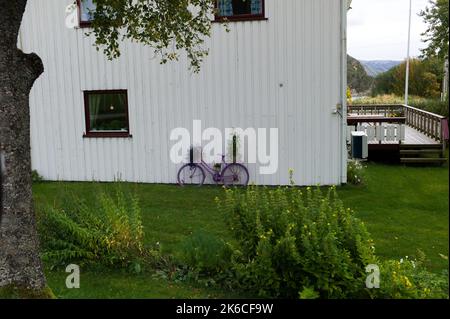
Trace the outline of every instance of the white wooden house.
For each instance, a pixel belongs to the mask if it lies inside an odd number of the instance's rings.
[[[212,35],[207,41],[210,52],[199,74],[192,74],[185,59],[162,66],[150,48],[127,42],[122,43],[122,56],[117,60],[109,61],[93,45],[94,39],[86,35],[89,17],[86,10],[81,10],[80,23],[74,28],[66,27],[66,8],[74,0],[29,0],[17,45],[26,52],[36,52],[42,59],[46,70],[35,84],[31,93],[32,166],[48,180],[87,181],[95,180],[106,181],[121,180],[152,183],[175,183],[178,166],[170,161],[169,154],[171,146],[170,133],[176,127],[192,128],[193,120],[201,120],[203,127],[232,128],[279,128],[279,154],[278,169],[275,174],[263,175],[259,173],[258,164],[248,164],[251,181],[259,184],[276,185],[289,183],[289,169],[293,169],[295,182],[300,185],[337,184],[346,183],[346,26],[347,0],[252,0],[249,7],[239,4],[243,0],[219,0],[220,14],[229,17],[229,32],[219,23],[214,23]],[[119,104],[120,115],[96,124],[89,113],[98,112],[98,99],[112,99]]]

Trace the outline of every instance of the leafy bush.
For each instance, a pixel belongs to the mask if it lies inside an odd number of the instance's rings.
[[[348,160],[347,171],[347,182],[350,184],[357,185],[364,184],[365,180],[365,168],[361,163],[360,161],[354,160],[350,160],[349,162]]]
[[[354,102],[354,104],[404,104],[405,101],[403,97],[392,94],[381,94],[383,95],[378,95],[370,97],[365,97],[361,98]]]
[[[448,298],[448,270],[441,275],[431,273],[427,271],[423,265],[423,261],[413,260],[406,258],[399,261],[395,260],[384,261],[380,263],[380,288],[371,290],[369,292],[372,298],[393,299],[439,299]]]
[[[430,112],[446,117],[450,116],[449,115],[449,101],[442,101],[438,99],[413,99],[409,104],[414,107]]]
[[[430,112],[443,116],[448,117],[449,113],[448,101],[441,101],[440,99],[424,98],[416,96],[410,96],[408,104],[411,106]],[[405,101],[403,97],[392,94],[388,95],[386,94],[384,95],[379,95],[371,97],[365,97],[353,102],[355,104],[404,104]]]
[[[67,197],[61,207],[47,207],[38,212],[38,225],[43,251],[43,259],[54,265],[65,265],[71,262],[76,262],[82,264],[100,264],[108,266],[132,267],[136,271],[140,270],[139,260],[145,257],[146,253],[143,243],[144,234],[139,204],[137,198],[133,196],[126,196],[118,189],[113,197],[103,192],[98,194],[96,203],[89,202],[80,199],[73,195]]]
[[[302,299],[318,299],[320,296],[314,289],[309,287],[305,287],[302,292],[299,293],[299,298]]]
[[[352,103],[352,93],[350,87],[347,87],[346,94],[347,104],[351,105]]]
[[[235,275],[236,286],[257,294],[262,297],[305,298],[342,298],[362,295],[365,285],[365,266],[375,262],[373,243],[362,222],[355,218],[352,211],[344,208],[343,204],[337,197],[336,191],[332,187],[325,196],[319,188],[313,189],[309,188],[305,191],[294,187],[280,187],[275,189],[250,186],[244,191],[237,189],[226,189],[226,199],[218,204],[225,216],[227,223],[237,242],[233,252],[231,266]]]
[[[37,170],[32,170],[32,182],[35,183],[39,183],[45,180],[44,179],[40,174],[39,174]]]
[[[227,244],[222,240],[204,231],[197,231],[185,240],[181,246],[180,260],[183,262],[194,270],[200,273],[216,274],[221,272],[229,265],[230,255],[230,250]]]
[[[381,261],[375,256],[373,243],[363,223],[355,217],[351,209],[345,209],[334,188],[330,188],[325,195],[320,188],[303,190],[295,187],[266,188],[251,186],[245,190],[235,189],[226,189],[225,200],[218,201],[218,205],[224,215],[228,226],[237,242],[230,245],[233,250],[229,261],[232,279],[227,278],[234,288],[262,297],[314,299],[321,298],[448,298],[448,272],[442,275],[430,274],[423,265],[426,258],[422,256],[419,260]],[[366,289],[366,265],[380,265],[380,289]]]

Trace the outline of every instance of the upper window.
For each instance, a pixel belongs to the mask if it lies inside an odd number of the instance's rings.
[[[216,20],[257,20],[265,18],[264,13],[264,0],[217,0],[216,5]]]
[[[94,0],[77,0],[79,8],[79,14],[80,26],[86,26],[90,25],[90,24],[93,19],[93,15],[96,9],[96,4],[92,1]]]
[[[110,90],[108,91],[85,91],[84,93],[86,124],[86,137],[130,137],[129,126],[128,113],[127,90]]]

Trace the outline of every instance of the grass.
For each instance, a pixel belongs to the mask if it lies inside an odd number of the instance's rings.
[[[438,272],[448,268],[448,261],[440,256],[448,256],[449,217],[448,212],[449,207],[448,168],[390,166],[378,164],[370,164],[367,170],[367,186],[360,187],[346,186],[339,189],[339,194],[345,205],[355,210],[359,218],[363,220],[375,241],[377,253],[380,257],[398,259],[407,256],[415,256],[418,249],[422,250],[429,260],[427,265],[430,271]]]
[[[49,286],[58,298],[73,299],[146,299],[173,299],[195,299],[226,298],[237,297],[218,290],[185,283],[174,283],[147,273],[141,274],[131,274],[119,271],[85,271],[81,270],[80,279],[80,289],[67,289],[65,285],[65,281],[68,274],[61,270],[47,270],[46,273]]]
[[[377,252],[381,258],[399,259],[406,256],[415,256],[418,248],[428,256],[428,269],[437,273],[448,268],[448,260],[440,256],[448,256],[448,248],[449,232],[448,167],[406,167],[370,163],[367,169],[365,186],[339,186],[338,192],[345,205],[355,210],[360,218],[365,222],[375,241]],[[168,185],[124,184],[138,194],[141,204],[146,235],[145,240],[147,244],[159,243],[165,253],[176,254],[182,242],[195,230],[202,229],[226,239],[231,238],[224,226],[223,218],[216,209],[215,198],[222,196],[223,190],[218,187],[184,188]],[[63,270],[48,270],[46,272],[50,286],[58,297],[67,298],[231,298],[238,297],[230,292],[219,291],[202,286],[183,283],[173,283],[151,275],[132,275],[118,271],[82,271],[81,289],[69,290],[65,288],[65,279],[67,275]],[[111,189],[110,184],[81,183],[38,183],[33,186],[37,207],[58,201],[62,192],[71,191],[88,200],[94,200],[95,188]]]

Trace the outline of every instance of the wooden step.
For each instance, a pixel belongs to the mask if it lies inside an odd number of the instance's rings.
[[[400,154],[406,155],[423,154],[440,154],[442,153],[442,149],[406,149],[408,150],[403,149],[401,151],[400,149]]]
[[[400,149],[404,150],[405,149],[421,149],[419,150],[426,149],[438,149],[443,150],[443,145],[441,144],[400,144]]]
[[[402,158],[400,159],[401,163],[443,163],[447,162],[447,159],[445,158]]]

